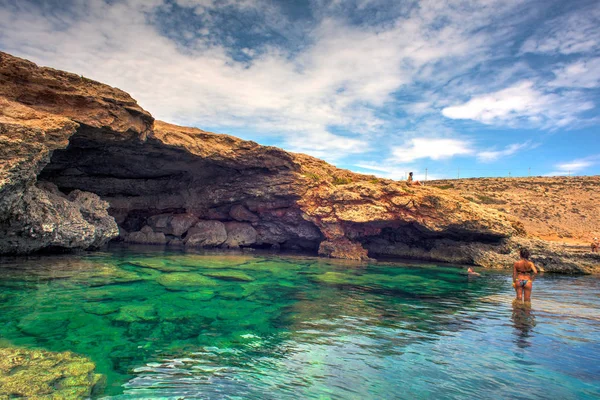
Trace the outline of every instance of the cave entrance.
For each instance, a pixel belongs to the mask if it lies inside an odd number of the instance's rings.
[[[188,232],[199,222],[209,220],[225,224],[225,230],[237,223],[236,229],[246,229],[245,238],[232,244],[236,245],[261,248],[267,247],[300,249],[316,253],[322,236],[318,228],[304,219],[296,203],[298,195],[280,183],[289,181],[291,172],[264,168],[250,168],[225,162],[218,155],[211,159],[199,157],[180,147],[166,145],[158,139],[149,138],[145,141],[117,138],[111,132],[82,125],[72,137],[67,149],[54,151],[50,161],[40,173],[38,181],[54,183],[64,194],[76,189],[97,194],[110,204],[109,212],[115,219],[120,229],[120,240],[150,244],[186,245],[189,241]],[[223,235],[223,230],[215,223],[219,231],[206,241],[208,247],[215,245]],[[160,223],[152,223],[159,218]]]

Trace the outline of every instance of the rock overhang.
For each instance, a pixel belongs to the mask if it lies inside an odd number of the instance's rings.
[[[474,243],[491,249],[500,247],[523,234],[516,223],[501,213],[483,208],[458,196],[430,187],[414,186],[339,169],[318,159],[228,136],[156,121],[125,92],[76,75],[37,66],[32,63],[0,52],[0,136],[9,162],[3,165],[0,191],[7,193],[34,187],[37,181],[55,184],[65,196],[75,190],[94,193],[108,203],[110,213],[119,225],[122,237],[138,232],[138,240],[157,240],[179,246],[188,243],[219,242],[223,237],[222,224],[241,238],[224,242],[246,246],[294,247],[317,250],[325,256],[359,258],[385,250],[384,255],[411,255],[424,258],[415,248],[432,249],[451,242],[461,248],[474,263],[478,263]],[[199,221],[182,231],[162,232],[149,221],[162,213],[176,219],[188,214]],[[4,221],[16,217],[4,208]],[[192,228],[194,241],[185,238]],[[28,145],[16,150],[18,140]],[[199,222],[208,235],[199,234]],[[37,133],[43,140],[33,139]]]

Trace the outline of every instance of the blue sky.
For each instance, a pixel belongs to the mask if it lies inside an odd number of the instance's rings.
[[[124,89],[158,119],[240,137],[323,158],[339,167],[401,180],[409,170],[419,179],[448,178],[482,176],[575,175],[600,175],[600,1],[467,0],[296,0],[50,0],[46,1],[0,0],[0,49],[43,65],[70,71]]]

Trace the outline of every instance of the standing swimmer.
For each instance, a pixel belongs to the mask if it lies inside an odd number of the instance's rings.
[[[520,256],[520,260],[514,263],[513,270],[513,287],[515,288],[517,300],[524,300],[526,303],[531,301],[532,284],[534,276],[538,271],[534,264],[530,260],[529,262],[530,252],[525,247],[519,250]]]

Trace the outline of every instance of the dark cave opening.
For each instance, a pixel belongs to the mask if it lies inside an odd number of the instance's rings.
[[[166,244],[179,245],[187,243],[189,226],[181,233],[178,228],[151,225],[152,221],[165,215],[172,220],[167,225],[187,219],[186,223],[208,220],[226,224],[237,222],[251,227],[243,226],[249,231],[254,230],[256,238],[251,237],[239,243],[241,247],[301,249],[315,253],[323,239],[318,227],[303,219],[296,201],[299,196],[281,184],[292,180],[285,172],[228,163],[216,156],[210,159],[197,156],[182,148],[168,145],[151,137],[144,141],[133,139],[115,139],[111,132],[82,125],[72,137],[67,148],[53,152],[51,159],[38,176],[38,182],[49,182],[57,186],[60,191],[67,194],[76,189],[97,194],[110,204],[109,214],[114,217],[120,229],[120,240],[127,240],[129,234],[146,229],[147,236],[139,235],[132,239],[151,244]],[[238,212],[232,213],[235,205]]]

